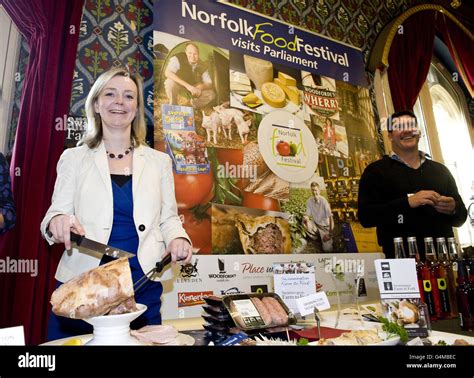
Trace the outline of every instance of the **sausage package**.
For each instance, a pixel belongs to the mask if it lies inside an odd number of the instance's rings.
[[[223,302],[237,327],[245,331],[262,329],[274,327],[283,327],[296,323],[296,319],[282,300],[276,293],[253,293],[251,294],[239,294],[227,295],[222,297]]]

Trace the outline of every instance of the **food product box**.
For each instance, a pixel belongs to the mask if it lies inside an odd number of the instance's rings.
[[[285,327],[296,322],[296,318],[277,294],[273,293],[254,293],[250,294],[236,294],[223,296],[223,302],[225,306],[237,327],[245,331],[260,330],[275,327]]]

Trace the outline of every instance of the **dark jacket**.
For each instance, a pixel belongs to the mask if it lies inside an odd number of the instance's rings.
[[[186,53],[181,52],[176,55],[179,62],[180,67],[176,74],[177,76],[191,85],[195,85],[202,82],[202,75],[207,69],[203,63],[199,60],[193,72],[192,67],[187,58]]]
[[[467,215],[467,210],[460,196],[455,182],[449,170],[443,165],[428,159],[416,170],[385,155],[383,158],[369,165],[364,171],[360,181],[358,202],[358,215],[360,223],[365,227],[377,227],[377,234],[378,242],[383,248],[385,254],[388,258],[393,257],[393,237],[403,237],[405,242],[407,237],[415,235],[422,257],[424,253],[423,237],[453,237],[452,227],[459,227],[465,222]],[[456,206],[454,215],[447,215],[437,212],[433,207],[428,205],[415,208],[409,206],[407,194],[415,193],[421,190],[433,190],[442,195],[455,198]]]

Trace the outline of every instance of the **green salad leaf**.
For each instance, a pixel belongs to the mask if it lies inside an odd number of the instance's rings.
[[[305,338],[300,338],[299,340],[298,338],[297,345],[300,346],[305,346],[309,344],[309,340]]]
[[[377,317],[382,324],[382,330],[386,332],[387,332],[388,336],[398,335],[399,336],[401,341],[404,342],[408,341],[408,334],[404,327],[401,326],[396,323],[390,321],[386,318],[382,316]]]

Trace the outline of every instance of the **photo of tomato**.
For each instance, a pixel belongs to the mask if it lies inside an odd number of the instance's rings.
[[[197,251],[198,254],[211,254],[211,223],[209,218],[199,219],[201,220],[196,219],[190,211],[186,210],[179,210],[179,215],[183,224],[183,226],[191,240],[193,245],[193,249]]]
[[[216,148],[216,152],[219,163],[222,164],[229,163],[229,165],[242,165],[243,163],[243,150],[241,149],[219,148]]]
[[[280,204],[278,200],[273,198],[267,197],[263,195],[249,192],[243,191],[243,199],[242,206],[250,208],[265,210],[281,211]]]
[[[284,141],[279,141],[276,147],[277,151],[278,152],[280,156],[289,156],[291,152],[290,144]]]
[[[176,199],[178,204],[178,209],[188,209],[197,205],[208,202],[210,197],[212,200],[213,184],[214,182],[212,173],[202,174],[177,174],[173,171],[174,178]]]

